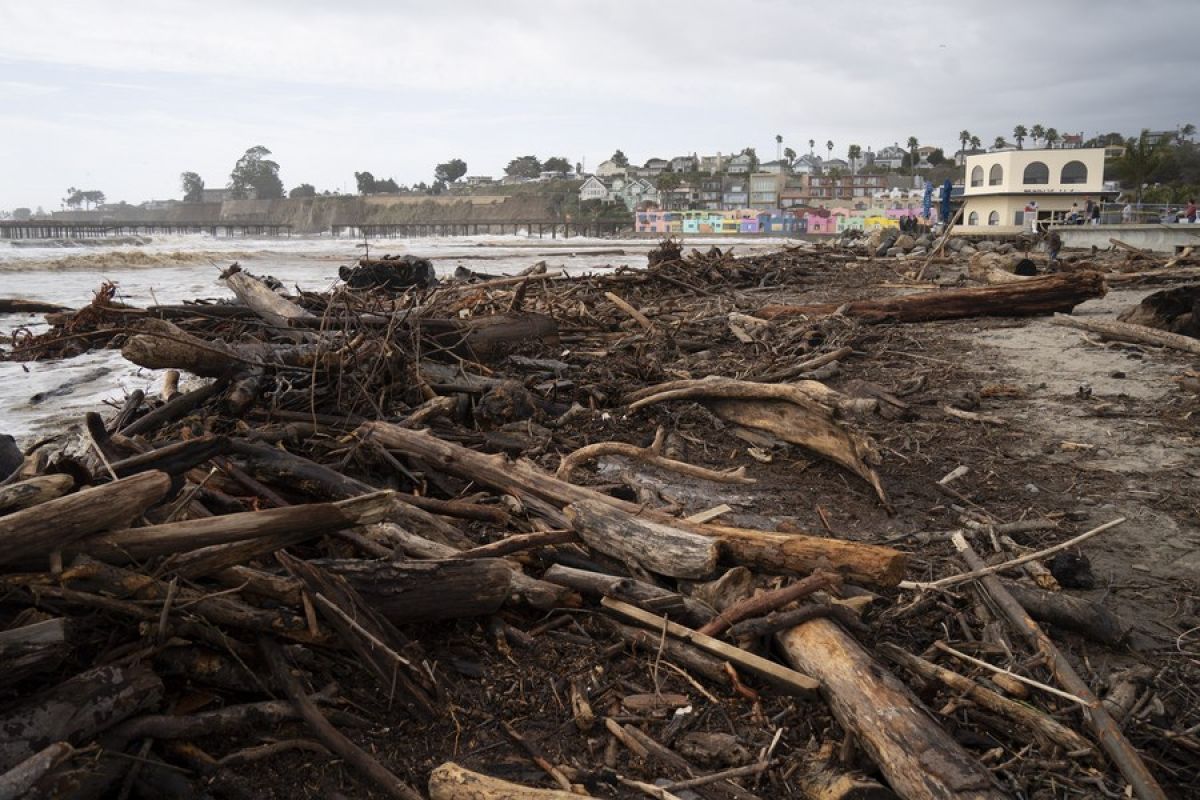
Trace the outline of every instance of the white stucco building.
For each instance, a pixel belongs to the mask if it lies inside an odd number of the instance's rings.
[[[1038,220],[1044,224],[1063,219],[1075,203],[1081,211],[1089,198],[1098,202],[1104,194],[1113,194],[1104,188],[1104,148],[1083,149],[1032,149],[1001,151],[967,156],[965,164],[963,215],[958,228],[963,233],[1011,233],[1030,227],[1025,211],[1032,201],[1036,201]]]

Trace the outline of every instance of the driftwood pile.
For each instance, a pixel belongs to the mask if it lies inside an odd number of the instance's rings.
[[[951,537],[963,560],[940,569],[951,577],[910,583],[909,554],[887,545],[727,522],[728,505],[683,515],[631,472],[589,471],[617,459],[697,487],[752,485],[791,446],[843,477],[849,501],[890,508],[887,473],[864,420],[906,404],[882,389],[845,395],[823,383],[880,322],[1062,312],[1105,291],[1100,276],[1087,270],[1017,283],[842,304],[772,304],[779,288],[821,284],[855,255],[792,250],[749,259],[664,248],[646,270],[567,280],[550,272],[388,291],[346,289],[287,297],[235,266],[221,277],[239,301],[129,309],[105,286],[87,309],[53,311],[49,333],[17,335],[7,358],[58,358],[94,347],[118,347],[132,363],[169,371],[160,397],[134,392],[114,414],[90,414],[75,435],[35,445],[0,487],[0,731],[0,797],[255,797],[245,781],[266,764],[340,760],[348,769],[325,786],[281,789],[278,796],[375,795],[448,799],[606,797],[989,798],[1131,791],[1142,799],[1166,796],[1117,723],[1139,700],[1138,675],[1114,682],[1102,703],[1034,618],[1117,647],[1123,627],[1098,605],[999,577],[1017,566],[987,567],[970,544],[1055,527],[1047,520],[965,528]],[[524,677],[501,693],[470,688],[506,661],[545,680],[531,704]],[[730,469],[729,440],[754,459]],[[908,641],[885,634],[907,626],[929,631]],[[178,372],[208,379],[181,393]]]

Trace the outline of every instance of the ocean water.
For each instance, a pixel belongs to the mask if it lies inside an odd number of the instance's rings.
[[[0,297],[44,301],[75,308],[87,304],[102,282],[116,283],[119,300],[136,306],[177,303],[198,298],[229,298],[233,294],[216,281],[221,271],[235,261],[254,274],[275,276],[287,286],[320,292],[336,284],[338,268],[352,263],[368,251],[372,256],[412,254],[432,259],[439,275],[450,275],[458,265],[485,274],[511,275],[542,260],[550,270],[564,269],[570,274],[601,273],[622,266],[643,267],[654,242],[642,239],[558,239],[494,236],[380,240],[367,242],[346,238],[234,239],[192,235],[154,238],[147,244],[14,247],[0,241]],[[104,410],[104,403],[119,405],[126,393],[138,388],[151,395],[161,387],[162,372],[136,367],[114,350],[96,350],[72,359],[26,363],[0,362],[0,432],[15,436],[22,447],[80,421],[85,411]],[[0,314],[0,350],[9,348],[14,332],[24,328],[36,333],[47,329],[41,315]],[[716,245],[743,254],[779,248],[786,240],[704,239],[692,243],[701,249]]]

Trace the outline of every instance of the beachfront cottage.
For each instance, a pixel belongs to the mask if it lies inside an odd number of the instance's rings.
[[[581,203],[591,200],[598,200],[604,202],[610,201],[610,189],[608,185],[596,175],[592,175],[587,178],[580,187],[579,194],[579,199]]]
[[[959,230],[964,233],[1010,233],[1028,229],[1032,223],[1026,217],[1026,208],[1036,200],[1038,221],[1041,225],[1063,220],[1073,204],[1083,209],[1089,199],[1096,200],[1114,194],[1103,187],[1104,148],[1063,149],[1058,148],[1013,150],[966,157],[964,191],[964,206]]]

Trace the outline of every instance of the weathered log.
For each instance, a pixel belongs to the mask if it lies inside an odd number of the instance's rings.
[[[74,487],[74,480],[71,476],[63,474],[49,474],[35,477],[0,487],[0,513],[32,507],[64,495]]]
[[[1094,749],[1091,742],[1047,715],[1026,704],[1009,699],[980,685],[970,678],[914,655],[891,643],[882,643],[876,647],[885,657],[925,680],[936,681],[965,696],[982,707],[1006,718],[1037,736],[1041,740],[1061,746],[1068,752],[1089,751]]]
[[[260,637],[259,644],[273,675],[285,688],[287,695],[311,729],[324,744],[367,777],[389,796],[406,800],[421,800],[420,794],[401,780],[335,728],[321,712],[314,700],[307,694],[288,666],[281,647],[266,637]]]
[[[87,553],[93,557],[111,563],[124,563],[195,550],[210,546],[249,540],[267,540],[277,536],[289,544],[336,530],[379,521],[388,516],[395,506],[394,492],[385,491],[335,503],[319,503],[245,512],[122,530],[90,537],[76,544],[70,551]]]
[[[429,778],[428,789],[431,800],[578,800],[579,795],[558,789],[542,789],[523,786],[468,770],[453,762],[446,762],[432,771]]]
[[[387,423],[373,422],[359,427],[356,436],[417,457],[446,472],[475,481],[523,499],[532,498],[545,501],[559,507],[582,501],[598,501],[648,520],[690,532],[718,538],[725,559],[767,570],[809,573],[820,567],[831,568],[850,580],[892,587],[902,578],[907,562],[907,555],[890,548],[811,536],[774,533],[707,524],[695,524],[646,510],[636,504],[620,500],[588,488],[557,480],[526,459],[509,460],[501,455],[487,455],[439,439],[428,433],[407,430]]]
[[[126,525],[165,496],[171,485],[170,477],[161,472],[150,471],[78,492],[0,517],[0,565],[48,555],[52,552],[92,533]]]
[[[195,390],[176,396],[157,408],[119,430],[122,435],[129,437],[150,432],[161,426],[185,416],[216,394],[224,389],[227,384],[224,380],[217,380]]]
[[[14,437],[8,434],[0,434],[0,481],[4,481],[15,475],[23,466],[25,462],[25,455],[17,445]]]
[[[181,475],[214,457],[228,452],[230,443],[226,436],[207,435],[178,442],[110,463],[112,469],[120,478],[154,469],[173,475]]]
[[[719,636],[739,621],[766,614],[821,590],[840,587],[842,580],[837,574],[825,571],[818,571],[813,574],[788,586],[773,591],[760,593],[721,611],[714,619],[699,629],[701,633],[711,636]]]
[[[906,800],[944,800],[951,797],[966,800],[999,800],[1005,795],[996,788],[988,771],[936,724],[908,689],[833,621],[817,618],[776,636],[789,663],[820,681],[821,691],[843,729],[854,733],[863,748],[880,769],[892,789]]]
[[[806,800],[896,800],[896,794],[873,779],[858,773],[849,773],[836,768],[831,759],[816,759],[803,765],[796,772],[794,778]]]
[[[252,310],[272,327],[288,329],[294,321],[302,323],[316,319],[313,315],[294,303],[273,291],[261,280],[242,271],[239,265],[235,264],[221,274],[221,280],[238,298],[241,303]]]
[[[753,484],[756,480],[745,477],[745,467],[721,471],[709,469],[662,456],[657,447],[643,448],[621,442],[599,442],[580,448],[563,458],[556,472],[556,477],[568,482],[575,468],[588,461],[604,456],[618,455],[634,459],[662,469],[671,470],[687,476],[720,483],[743,484]],[[660,439],[656,438],[656,444],[660,444]]]
[[[1081,634],[1096,641],[1112,645],[1120,644],[1128,629],[1116,616],[1102,605],[1086,599],[1059,592],[1051,592],[1014,582],[1002,580],[1002,584],[1034,619]]]
[[[70,311],[69,307],[42,301],[29,300],[20,298],[0,298],[0,314],[56,313]]]
[[[67,742],[54,742],[0,775],[0,800],[18,800],[26,795],[36,782],[57,765],[67,759],[74,753],[74,749]]]
[[[511,568],[499,559],[427,561],[411,560],[385,562],[346,560],[314,560],[311,564],[345,579],[370,607],[395,624],[419,621],[489,615],[497,611],[509,595]]]
[[[421,334],[439,346],[464,357],[484,363],[502,358],[516,348],[533,341],[541,341],[555,346],[559,342],[557,323],[551,318],[542,314],[526,313],[505,313],[459,320],[420,319],[419,326]]]
[[[813,696],[820,685],[818,681],[807,675],[724,642],[617,600],[605,596],[601,602],[604,608],[625,619],[630,620],[660,633],[665,630],[667,635],[683,640],[742,669],[759,677],[787,693],[802,696]]]
[[[201,377],[219,377],[234,367],[245,363],[246,359],[232,347],[219,340],[206,341],[187,333],[177,326],[164,320],[146,319],[139,324],[137,333],[126,340],[121,349],[122,355],[128,360],[140,366],[155,369],[173,368],[184,369]]]
[[[0,632],[0,664],[4,665],[0,672],[0,687],[11,685],[40,672],[48,672],[60,664],[70,650],[68,638],[68,620],[61,618],[53,618],[13,628]]]
[[[632,604],[657,614],[664,614],[675,620],[694,626],[704,625],[714,617],[715,611],[696,599],[632,578],[609,575],[554,564],[542,575],[545,581],[569,587],[579,592],[595,596],[609,596]]]
[[[109,665],[86,671],[0,714],[0,769],[8,770],[53,743],[63,741],[76,745],[86,743],[99,733],[140,712],[157,706],[162,697],[163,684],[155,674],[143,666],[136,664],[128,667]]]
[[[1200,339],[1129,323],[1106,320],[1089,320],[1058,314],[1052,320],[1053,324],[1085,330],[1110,339],[1178,350],[1200,356]]]
[[[706,577],[715,570],[718,558],[718,543],[712,539],[625,514],[597,501],[580,501],[566,507],[565,512],[580,538],[597,551],[663,575],[693,579]]]
[[[842,314],[868,323],[895,322],[903,323],[988,316],[1036,316],[1069,311],[1086,300],[1104,296],[1107,291],[1102,274],[1096,272],[1083,271],[1071,273],[1061,273],[1013,283],[914,294],[882,299],[811,305],[768,305],[759,310],[759,316],[769,319],[803,315],[812,316],[826,316],[840,310]]]
[[[1067,659],[994,574],[984,574],[977,580],[1011,624],[1042,657],[1057,681],[1069,692],[1088,704],[1084,713],[1101,745],[1141,800],[1166,800],[1166,796],[1136,750],[1121,731],[1120,727]],[[960,532],[952,535],[952,542],[972,571],[983,570],[986,565]]]
[[[729,677],[725,670],[725,661],[718,657],[709,654],[685,642],[669,637],[663,638],[661,633],[645,628],[624,625],[612,619],[605,621],[611,630],[642,651],[654,654],[661,651],[664,657],[676,663],[688,671],[720,685],[728,685]]]

